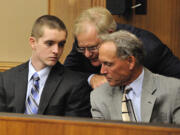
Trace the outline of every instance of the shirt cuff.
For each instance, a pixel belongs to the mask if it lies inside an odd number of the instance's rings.
[[[92,74],[88,77],[88,81],[87,79],[89,85],[91,86],[90,82],[91,78],[96,74]]]

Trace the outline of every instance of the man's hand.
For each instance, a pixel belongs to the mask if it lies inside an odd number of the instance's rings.
[[[94,74],[91,79],[90,82],[91,87],[94,89],[97,87],[98,87],[104,83],[108,81],[107,80],[104,75],[100,75]]]

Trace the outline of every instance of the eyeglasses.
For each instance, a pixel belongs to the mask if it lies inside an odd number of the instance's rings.
[[[99,48],[99,43],[95,45],[90,47],[76,47],[76,50],[81,53],[84,53],[86,49],[90,52],[94,52],[98,50]]]

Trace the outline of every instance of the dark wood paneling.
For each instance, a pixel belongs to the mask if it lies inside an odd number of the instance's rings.
[[[145,15],[136,15],[134,10],[133,9],[132,18],[129,19],[131,20],[128,20],[122,17],[117,16],[114,16],[117,22],[122,23],[126,23],[134,25],[134,26],[148,30],[152,32],[160,38],[174,53],[174,54],[180,58],[180,0],[147,0],[147,14]]]
[[[104,0],[91,0],[91,4],[92,2],[91,7],[100,6],[105,7],[106,5],[106,1]]]

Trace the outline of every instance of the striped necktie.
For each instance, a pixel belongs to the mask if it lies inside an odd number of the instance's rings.
[[[26,107],[25,114],[37,114],[39,105],[38,105],[37,101],[39,97],[39,79],[40,79],[37,73],[34,73],[34,75],[32,77],[33,82],[32,85],[31,91],[27,99],[26,103]]]
[[[126,97],[126,94],[130,93],[128,92],[132,90],[132,88],[128,87],[130,88],[125,88],[123,92],[122,103],[122,120],[125,121],[130,121],[130,114],[129,116],[130,113],[128,109],[127,104],[128,101]]]

